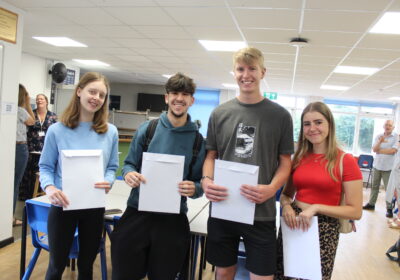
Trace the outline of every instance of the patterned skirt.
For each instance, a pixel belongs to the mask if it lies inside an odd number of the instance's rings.
[[[319,231],[320,251],[321,261],[322,279],[327,280],[331,279],[339,238],[339,224],[338,219],[330,217],[323,215],[318,215]],[[285,279],[297,279],[295,278],[283,277],[284,266],[283,265],[283,254],[282,233],[280,228],[279,231],[277,249],[277,271],[274,279],[278,280]],[[302,210],[293,202],[291,205],[296,213],[299,214]]]

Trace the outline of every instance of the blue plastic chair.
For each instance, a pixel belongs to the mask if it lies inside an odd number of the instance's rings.
[[[369,185],[372,184],[372,175],[373,163],[374,159],[372,155],[361,154],[358,159],[358,165],[361,171],[366,170],[364,171],[368,171],[368,177],[366,187],[367,189]]]
[[[47,229],[47,221],[48,215],[50,208],[50,204],[45,203],[33,200],[26,200],[26,212],[29,228],[30,226],[32,243],[35,249],[27,268],[22,278],[24,280],[30,279],[32,273],[38,258],[42,249],[49,251]],[[105,250],[105,238],[102,238],[99,251],[100,253],[101,261],[102,279],[107,280],[107,270]],[[71,248],[69,256],[70,259],[78,259],[79,250],[78,231],[76,231]]]

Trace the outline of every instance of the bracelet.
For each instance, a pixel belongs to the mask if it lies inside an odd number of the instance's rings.
[[[209,180],[213,180],[214,179],[209,176],[205,175],[201,177],[200,183],[202,183],[202,181],[206,178],[211,179]]]

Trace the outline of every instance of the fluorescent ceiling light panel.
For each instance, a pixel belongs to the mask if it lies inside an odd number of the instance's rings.
[[[349,89],[349,87],[344,86],[328,85],[323,85],[319,88],[321,89],[328,90],[334,90],[343,91]]]
[[[400,96],[394,96],[396,97],[392,97],[388,98],[388,99],[396,101],[400,101]]]
[[[173,76],[168,74],[163,74],[162,76],[168,79]]]
[[[223,41],[203,40],[199,40],[200,44],[206,49],[209,51],[227,51],[234,52],[238,50],[247,46],[246,42],[240,41]]]
[[[221,85],[226,88],[238,88],[240,87],[236,84],[224,83]]]
[[[90,66],[110,66],[109,64],[96,60],[89,60],[77,59],[73,59],[73,61],[77,61],[76,62]]]
[[[333,72],[336,73],[350,74],[365,75],[371,75],[375,73],[380,69],[378,68],[365,67],[347,66],[337,66],[334,70]]]
[[[65,37],[31,37],[37,40],[41,41],[54,46],[63,47],[87,47],[87,45],[81,43],[73,40],[69,38]]]
[[[400,34],[400,12],[386,12],[380,19],[371,29],[369,32],[372,33],[393,34]]]

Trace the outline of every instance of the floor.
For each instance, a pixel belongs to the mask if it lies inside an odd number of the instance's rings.
[[[388,228],[385,216],[385,206],[383,198],[383,191],[381,191],[375,211],[364,211],[362,219],[357,222],[357,233],[341,234],[332,280],[358,280],[371,279],[387,280],[400,279],[400,268],[395,262],[389,261],[385,254],[386,250],[399,238],[400,230]],[[19,279],[20,240],[16,240],[16,242],[10,245],[0,249],[0,280]],[[48,252],[43,252],[40,256],[32,275],[31,280],[42,279],[47,267],[48,259]],[[214,274],[211,270],[211,265],[207,265],[206,269],[203,273],[203,280],[214,280]],[[77,278],[77,273],[71,271],[67,268],[62,278],[70,280]],[[101,272],[98,258],[94,266],[95,279],[101,279]],[[108,239],[107,253],[108,275],[111,280],[111,264]],[[27,262],[28,263],[33,250],[28,237]],[[369,190],[364,190],[364,202],[369,198]],[[18,235],[20,227],[14,229]]]

